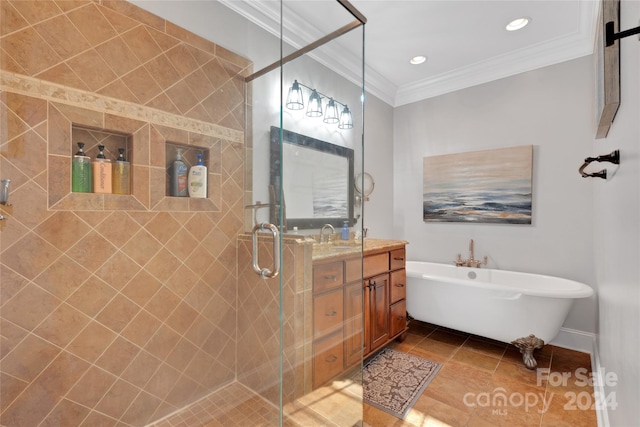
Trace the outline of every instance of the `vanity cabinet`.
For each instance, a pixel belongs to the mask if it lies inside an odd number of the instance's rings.
[[[399,337],[407,330],[406,315],[406,283],[405,260],[405,248],[403,244],[402,247],[373,254],[365,254],[363,265],[364,303],[364,357],[367,357],[394,339]]]
[[[386,344],[389,337],[389,306],[388,301],[389,279],[389,274],[384,274],[365,280],[364,291],[365,318],[364,329],[364,354],[369,354]]]
[[[313,264],[313,384],[314,388],[340,373],[344,367],[344,346],[343,339],[344,305],[343,287],[344,281],[344,264],[342,260],[325,263]]]
[[[319,387],[355,365],[407,331],[406,301],[405,242],[384,241],[384,244],[371,244],[373,248],[365,246],[364,258],[360,258],[360,252],[313,261],[313,348],[312,352],[313,374],[313,388]]]

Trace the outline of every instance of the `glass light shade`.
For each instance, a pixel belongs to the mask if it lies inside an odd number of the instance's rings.
[[[351,112],[347,106],[345,104],[345,106],[340,115],[340,119],[339,121],[338,128],[343,129],[349,129],[353,128],[353,123],[352,116]]]
[[[309,98],[308,102],[308,106],[307,110],[306,115],[310,117],[318,117],[322,116],[322,107],[321,98],[317,91],[313,90]]]
[[[289,90],[286,103],[286,108],[293,110],[299,110],[304,108],[303,100],[303,96],[302,89],[296,79],[291,88],[290,86]]]
[[[337,123],[339,122],[338,113],[338,109],[333,99],[330,99],[327,105],[324,118],[323,120],[325,123],[332,124]]]

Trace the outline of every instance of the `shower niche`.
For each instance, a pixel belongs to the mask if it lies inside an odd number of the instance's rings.
[[[49,149],[47,156],[48,168],[48,207],[52,210],[109,210],[221,212],[222,194],[221,139],[207,134],[207,128],[199,132],[197,126],[190,126],[191,131],[83,108],[49,102],[49,121],[48,125]],[[125,159],[129,164],[129,194],[110,194],[91,192],[72,192],[72,166],[74,155],[79,151],[78,142],[84,142],[84,154],[93,162],[103,145],[103,155],[114,164],[122,151]],[[169,195],[169,183],[168,166],[175,157],[178,147],[182,150],[187,168],[197,163],[197,154],[202,153],[204,163],[207,167],[207,198],[173,197]]]
[[[99,155],[103,155],[108,161],[111,168],[111,177],[113,185],[111,194],[126,195],[131,195],[132,176],[130,169],[132,152],[130,143],[131,135],[111,131],[104,129],[94,129],[72,125],[72,140],[71,155],[73,156],[83,152],[92,166],[92,174],[95,175],[95,166],[94,161]],[[127,170],[126,176],[121,184],[116,186],[116,180],[114,176],[117,172],[118,164],[119,159],[124,159]],[[72,191],[74,191],[74,165],[76,158],[72,156]],[[94,191],[91,184],[89,191],[85,191],[85,193],[93,193]]]
[[[186,166],[187,172],[190,170],[191,166],[197,165],[198,159],[198,154],[202,154],[202,162],[207,168],[207,175],[209,174],[209,149],[205,147],[198,147],[176,142],[167,141],[165,145],[166,179],[165,178],[166,197],[176,197],[172,195],[171,186],[172,175],[175,161],[179,158]],[[209,187],[209,177],[207,176],[207,189]]]

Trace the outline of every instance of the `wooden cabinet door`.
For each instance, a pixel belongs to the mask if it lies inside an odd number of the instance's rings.
[[[344,291],[344,318],[345,316],[344,331],[345,359],[345,368],[360,362],[363,356],[363,289],[360,281],[345,286]]]
[[[338,288],[330,292],[314,296],[313,301],[313,323],[314,339],[317,339],[334,331],[342,328],[344,318],[343,313],[344,306],[343,301],[343,289]]]
[[[402,269],[390,273],[391,277],[390,296],[390,304],[393,304],[401,300],[406,298],[406,270]]]
[[[343,337],[341,331],[339,331],[320,340],[316,340],[313,345],[313,388],[317,388],[325,383],[330,379],[342,372],[344,364],[344,360]]]
[[[371,346],[370,351],[374,351],[379,347],[385,344],[389,337],[389,305],[388,301],[389,285],[389,273],[377,276],[368,280],[369,297],[370,303],[370,332]]]
[[[406,300],[401,300],[390,306],[390,337],[393,337],[398,334],[405,330],[407,326],[406,313]]]

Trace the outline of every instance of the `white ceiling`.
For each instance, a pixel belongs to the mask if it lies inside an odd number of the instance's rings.
[[[591,54],[593,50],[600,2],[599,0],[389,0],[351,0],[352,4],[368,19],[365,28],[365,89],[393,106],[398,106],[549,65]],[[297,49],[353,20],[341,7],[334,7],[334,0],[284,0],[284,39]],[[314,51],[315,58],[356,83],[361,77],[361,65],[358,61],[361,37],[361,32],[354,31],[334,42],[342,45],[340,49]],[[274,34],[279,35],[279,2],[271,0],[221,0],[222,3]],[[531,17],[531,23],[521,31],[509,32],[504,29],[509,21],[522,16]],[[424,64],[415,66],[408,63],[411,57],[421,54],[429,58]]]

